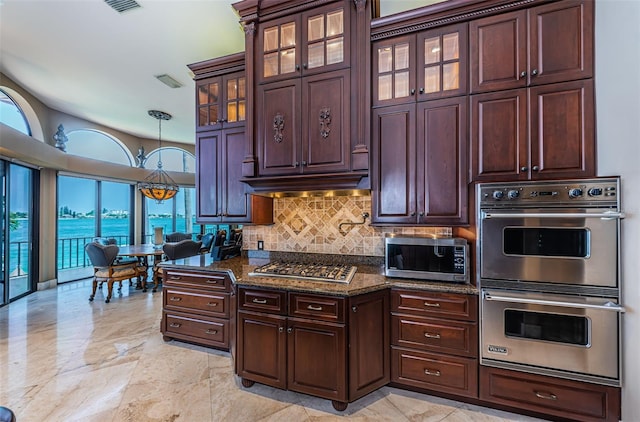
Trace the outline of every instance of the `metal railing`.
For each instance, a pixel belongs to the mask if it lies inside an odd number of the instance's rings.
[[[76,268],[87,267],[91,265],[84,248],[86,244],[91,242],[95,239],[94,235],[90,237],[84,237],[62,238],[58,239],[58,253],[57,266],[58,270]],[[118,235],[114,236],[104,236],[104,238],[111,238],[115,239],[117,245],[125,245],[129,244],[129,236],[125,235]]]

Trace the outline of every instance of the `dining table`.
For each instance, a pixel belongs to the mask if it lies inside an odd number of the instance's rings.
[[[149,274],[149,257],[153,256],[152,269],[152,282],[155,278],[157,270],[157,263],[162,260],[163,253],[162,245],[158,246],[151,244],[139,244],[137,245],[127,245],[119,247],[118,256],[127,257],[134,257],[138,259],[141,265],[144,265],[147,269],[145,277],[139,278],[136,289],[142,289],[145,293],[147,290],[147,281]]]

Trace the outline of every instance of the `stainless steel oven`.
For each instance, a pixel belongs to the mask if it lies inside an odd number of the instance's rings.
[[[620,182],[618,177],[557,181],[495,183],[479,184],[477,188],[478,220],[478,277],[481,290],[481,364],[616,386],[620,384],[620,320],[624,309],[621,303],[619,248],[620,221],[624,216],[620,209]]]

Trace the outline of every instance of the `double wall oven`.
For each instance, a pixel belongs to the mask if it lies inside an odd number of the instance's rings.
[[[620,208],[620,178],[612,178],[538,182],[485,183],[477,186],[479,273],[481,296],[481,364],[616,386],[620,385],[620,325],[623,309],[620,294],[620,221],[624,216]]]

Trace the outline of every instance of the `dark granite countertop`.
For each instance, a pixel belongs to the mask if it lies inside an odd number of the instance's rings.
[[[462,284],[420,280],[393,278],[384,276],[384,265],[376,265],[375,260],[365,259],[360,263],[351,261],[352,265],[357,265],[357,271],[350,283],[326,282],[307,280],[296,278],[251,276],[248,275],[255,267],[269,263],[270,258],[257,258],[237,257],[221,261],[213,261],[209,255],[199,255],[193,257],[163,262],[159,265],[165,268],[178,269],[185,269],[205,272],[209,271],[224,272],[228,273],[233,283],[239,286],[277,289],[313,293],[343,296],[351,296],[379,290],[390,287],[395,288],[404,288],[440,292],[478,295],[478,287],[468,284]],[[330,259],[332,257],[325,255],[322,257]]]

